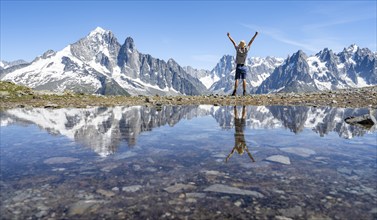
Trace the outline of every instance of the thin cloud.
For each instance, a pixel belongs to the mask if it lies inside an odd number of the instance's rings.
[[[339,20],[330,21],[330,22],[314,24],[304,25],[302,29],[304,31],[310,31],[319,29],[323,28],[332,27],[334,26],[348,24],[361,21],[373,19],[376,19],[376,16],[368,16],[370,15],[356,18],[350,18]]]
[[[280,30],[275,28],[267,27],[261,27],[254,25],[241,24],[243,25],[241,26],[255,30],[260,30],[260,32],[280,42],[299,47],[305,50],[313,52],[317,52],[318,50],[318,48],[314,47],[307,43],[303,42],[296,41],[285,37],[285,34]]]
[[[299,42],[284,38],[285,37],[272,37],[275,39],[284,43],[292,45],[297,46],[304,49],[305,50],[313,52],[318,52],[319,49],[311,46],[310,44],[306,43],[302,42],[304,43]]]

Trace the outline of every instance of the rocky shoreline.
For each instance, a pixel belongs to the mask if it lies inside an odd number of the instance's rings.
[[[209,95],[193,96],[111,96],[103,96],[82,94],[78,94],[70,92],[58,93],[34,90],[8,82],[0,82],[0,108],[3,109],[30,107],[61,108],[83,108],[95,106],[133,106],[137,105],[154,106],[158,107],[164,105],[210,105],[221,106],[242,105],[265,106],[277,105],[292,106],[309,106],[313,107],[326,106],[339,107],[360,108],[364,107],[369,108],[377,108],[377,86],[368,87],[353,89],[349,89],[311,93],[288,93],[266,94],[259,95],[253,94],[242,96]]]

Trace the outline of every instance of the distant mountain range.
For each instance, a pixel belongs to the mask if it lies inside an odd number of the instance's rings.
[[[173,126],[183,119],[190,119],[195,117],[212,116],[222,129],[233,129],[235,125],[233,107],[225,106],[221,107],[202,105],[200,106],[164,106],[160,109],[150,108],[140,106],[126,107],[120,106],[112,108],[62,109],[50,109],[40,108],[26,109],[24,108],[12,109],[0,112],[1,118],[0,122],[1,126],[6,126],[17,123],[22,124],[34,124],[52,134],[58,134],[63,135],[87,147],[91,148],[97,153],[102,156],[106,156],[115,152],[119,146],[121,141],[126,142],[130,148],[137,144],[137,139],[140,134],[146,131],[150,131],[158,127],[166,125]],[[344,118],[349,116],[371,114],[377,118],[376,112],[372,113],[367,109],[350,109],[323,107],[319,108],[299,106],[273,106],[269,107],[261,106],[250,106],[246,108],[247,114],[246,126],[255,129],[266,129],[285,128],[295,133],[299,133],[306,129],[310,130],[321,136],[324,136],[332,132],[336,132],[341,138],[351,138],[355,136],[362,136],[366,133],[375,131],[376,125],[369,131],[357,126],[352,126],[344,122]]]
[[[0,61],[0,70],[2,70],[15,66],[23,64],[27,64],[27,62],[23,60],[15,60],[17,61],[8,62],[4,61]]]
[[[234,87],[235,60],[234,56],[227,55],[223,56],[212,70],[198,70],[189,66],[182,67],[172,59],[165,61],[137,51],[133,38],[128,37],[122,45],[111,32],[98,27],[85,37],[57,52],[50,50],[38,57],[30,63],[20,60],[15,62],[0,61],[0,80],[13,82],[41,90],[50,90],[59,92],[70,90],[77,92],[92,93],[107,95],[196,95],[211,93],[229,94]],[[354,44],[337,54],[326,48],[313,56],[308,56],[300,50],[285,59],[273,57],[260,58],[256,57],[248,58],[247,66],[249,70],[247,77],[248,93],[301,92],[306,92],[377,85],[377,53],[371,51],[367,48],[360,48]]]
[[[366,48],[362,49],[355,45],[351,45],[350,47],[346,48],[341,52],[337,54],[326,48],[315,55],[309,57],[301,50],[289,57],[277,68],[270,75],[258,88],[256,92],[259,93],[282,92],[303,92],[312,91],[329,90],[358,87],[363,87],[377,84],[377,54],[372,52]]]
[[[1,80],[10,81],[37,89],[44,90],[52,90],[61,92],[65,90],[72,90],[78,92],[117,95],[152,95],[156,94],[163,95],[175,95],[179,94],[190,95],[198,95],[206,92],[205,86],[197,79],[186,73],[172,58],[166,62],[162,60],[154,58],[152,56],[138,52],[132,38],[127,38],[122,46],[111,32],[100,28],[96,28],[87,36],[57,52],[50,50],[26,65],[17,65],[0,71]]]

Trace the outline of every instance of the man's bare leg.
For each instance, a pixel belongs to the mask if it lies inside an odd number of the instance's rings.
[[[235,82],[234,90],[233,91],[232,96],[235,96],[236,94],[237,89],[238,85],[238,79],[236,79]]]
[[[243,79],[243,95],[246,95],[246,81],[247,80]]]

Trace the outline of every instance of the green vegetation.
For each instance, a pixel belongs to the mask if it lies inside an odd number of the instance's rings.
[[[0,81],[0,98],[3,99],[18,99],[22,97],[29,96],[29,97],[33,95],[34,94],[33,90],[25,86],[17,85],[11,82]]]

